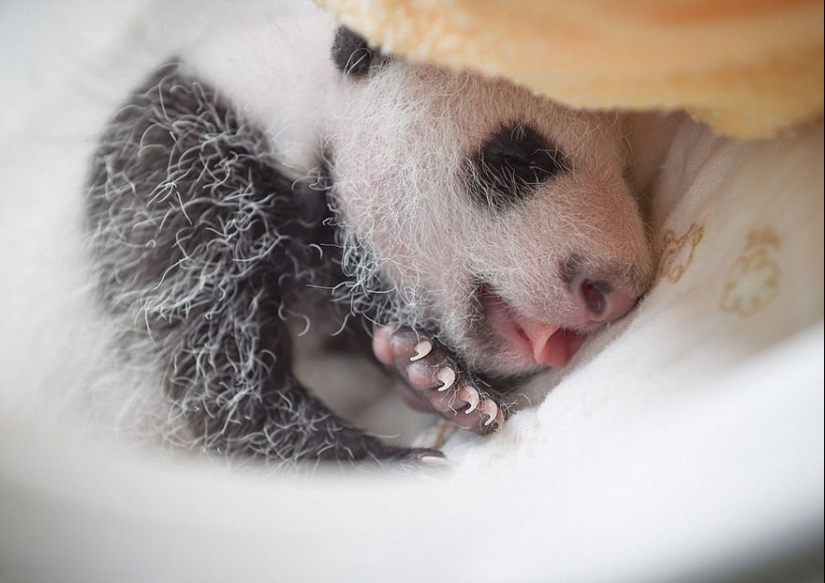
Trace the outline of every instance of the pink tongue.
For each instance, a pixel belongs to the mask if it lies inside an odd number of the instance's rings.
[[[537,364],[551,366],[557,368],[564,366],[578,349],[584,340],[584,336],[578,334],[572,331],[561,329],[557,326],[527,319],[520,319],[514,323],[516,333],[520,333],[529,344],[532,349],[534,359]]]
[[[529,356],[538,364],[559,368],[565,365],[584,341],[584,336],[568,330],[561,329],[558,325],[513,314],[508,303],[492,291],[484,296],[488,319],[498,334],[511,346],[524,355]]]

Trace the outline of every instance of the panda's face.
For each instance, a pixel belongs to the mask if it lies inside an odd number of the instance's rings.
[[[616,116],[571,111],[508,83],[387,58],[372,52],[359,38],[339,32],[332,55],[342,74],[330,105],[326,133],[334,195],[350,240],[364,250],[354,270],[364,283],[377,273],[393,288],[394,317],[410,325],[438,330],[445,342],[478,369],[493,375],[521,374],[566,363],[589,332],[627,313],[651,282],[652,258],[636,199],[625,180],[627,153]]]

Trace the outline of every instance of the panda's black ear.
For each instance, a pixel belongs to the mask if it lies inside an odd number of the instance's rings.
[[[337,29],[332,48],[332,58],[335,65],[342,73],[358,78],[365,77],[373,67],[384,64],[389,59],[370,47],[366,40],[343,26]]]

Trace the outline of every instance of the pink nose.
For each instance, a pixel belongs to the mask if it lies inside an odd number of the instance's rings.
[[[633,308],[639,298],[614,288],[609,283],[601,281],[593,281],[589,279],[584,279],[578,284],[577,293],[577,299],[584,309],[587,318],[593,322],[611,322],[620,318]]]

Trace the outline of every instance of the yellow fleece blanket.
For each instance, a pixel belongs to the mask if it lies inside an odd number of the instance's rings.
[[[558,0],[511,0],[504,2],[480,0],[318,0],[348,25],[388,51],[412,58],[506,77],[552,98],[577,107],[637,109],[685,109],[720,132],[743,138],[768,136],[823,114],[823,2],[815,0],[750,0],[739,2],[719,2],[715,0],[604,0],[581,2]]]

